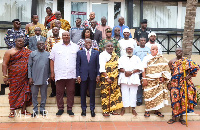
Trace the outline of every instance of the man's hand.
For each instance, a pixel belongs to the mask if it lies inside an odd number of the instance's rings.
[[[142,85],[143,87],[148,85],[147,79],[143,79],[143,84]]]
[[[132,72],[130,71],[125,71],[125,75],[126,77],[130,77],[132,74]]]
[[[134,70],[133,69],[133,73],[136,73],[141,71],[138,69]]]
[[[33,83],[34,83],[32,78],[29,78],[29,85],[33,85]]]
[[[51,80],[55,81],[55,73],[53,73],[55,72],[51,73]]]
[[[81,77],[77,77],[77,81],[80,85],[81,81]]]
[[[107,78],[107,81],[110,85],[112,82],[113,81],[109,78]]]
[[[97,75],[96,80],[97,83],[100,82],[100,76],[98,76]]]
[[[7,85],[9,84],[8,77],[4,77],[6,78],[3,78],[4,83]]]

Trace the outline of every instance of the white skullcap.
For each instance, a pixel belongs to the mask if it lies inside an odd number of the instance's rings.
[[[152,32],[150,34],[149,32],[148,38],[150,38],[150,36],[156,36],[156,33]]]
[[[126,48],[130,48],[128,47],[133,48],[134,48],[133,44],[130,43],[126,45]]]
[[[130,33],[130,30],[127,28],[126,27],[123,31],[123,33],[126,32]]]

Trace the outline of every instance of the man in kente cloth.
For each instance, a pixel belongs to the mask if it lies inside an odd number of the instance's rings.
[[[145,107],[146,107],[144,116],[146,117],[150,117],[150,115],[149,111],[155,110],[155,114],[160,117],[165,117],[158,110],[166,105],[168,105],[168,94],[167,85],[171,78],[171,73],[170,69],[168,65],[168,61],[161,55],[158,54],[158,49],[157,45],[152,45],[151,50],[151,54],[145,56],[142,62],[144,66],[144,71],[142,74],[143,78],[143,82],[144,94]]]
[[[16,44],[15,48],[12,48],[6,51],[3,60],[2,68],[3,76],[3,80],[5,84],[9,84],[9,88],[10,92],[9,95],[10,113],[9,117],[12,118],[16,115],[15,114],[14,110],[19,109],[17,108],[22,108],[22,110],[21,114],[27,114],[29,115],[30,113],[26,111],[26,107],[31,105],[32,104],[31,95],[31,91],[30,87],[28,83],[28,62],[29,56],[31,52],[29,49],[24,48],[24,38],[22,37],[18,37],[15,42]]]
[[[172,119],[171,119],[166,123],[171,124],[172,124],[176,121],[176,117],[179,117],[179,122],[184,125],[186,124],[186,122],[183,118],[183,113],[184,115],[186,111],[185,102],[185,89],[184,80],[185,80],[186,80],[187,90],[187,113],[194,112],[194,106],[197,105],[197,97],[196,88],[195,88],[193,83],[192,82],[192,77],[196,77],[197,72],[199,69],[199,65],[198,65],[194,62],[191,60],[187,58],[182,56],[183,52],[182,48],[177,48],[175,52],[177,57],[169,61],[169,64],[172,74],[171,82],[168,84],[168,88],[170,91],[171,100],[172,114]],[[186,78],[184,79],[183,62],[184,61],[186,61]]]

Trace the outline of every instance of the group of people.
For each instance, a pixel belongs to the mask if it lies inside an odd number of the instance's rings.
[[[67,95],[67,112],[70,116],[74,116],[72,109],[74,103],[75,87],[76,82],[80,84],[81,105],[82,111],[81,116],[86,116],[86,108],[87,110],[86,99],[87,91],[89,92],[90,102],[91,117],[95,117],[95,93],[96,85],[99,85],[101,89],[101,101],[103,116],[108,117],[110,114],[123,116],[127,107],[131,107],[133,116],[137,116],[136,107],[142,105],[143,97],[145,102],[145,117],[150,117],[150,111],[155,110],[154,114],[160,117],[165,116],[158,110],[168,104],[168,90],[170,90],[171,103],[172,109],[172,118],[167,122],[170,124],[174,123],[176,117],[180,116],[179,121],[184,125],[183,115],[185,112],[185,98],[184,85],[183,81],[186,80],[188,88],[188,112],[192,112],[197,101],[196,96],[196,90],[190,78],[196,76],[199,66],[192,61],[182,56],[182,48],[176,48],[176,58],[168,62],[163,56],[160,44],[156,43],[156,34],[147,28],[147,19],[141,20],[141,28],[137,29],[134,34],[134,40],[128,26],[124,26],[124,17],[118,19],[119,25],[114,27],[113,29],[106,25],[107,21],[105,17],[101,17],[101,24],[97,24],[94,11],[90,13],[90,19],[83,21],[79,18],[76,19],[76,27],[71,27],[67,20],[62,19],[60,11],[57,11],[53,14],[50,7],[46,7],[47,14],[44,25],[38,23],[38,15],[32,15],[32,23],[26,25],[26,30],[21,29],[19,19],[13,19],[13,29],[9,29],[5,37],[5,41],[10,49],[5,52],[2,67],[4,84],[9,84],[10,93],[9,94],[10,111],[9,118],[15,117],[15,110],[22,107],[22,114],[30,114],[33,118],[39,114],[45,115],[45,107],[47,96],[47,85],[51,83],[52,92],[49,97],[56,96],[58,111],[55,115],[60,116],[64,113],[64,105],[63,96]],[[182,64],[186,60],[186,69],[187,77],[183,77],[183,71]],[[41,96],[40,110],[38,110],[38,104],[37,97],[40,88]],[[33,102],[33,113],[26,112],[26,107],[31,105]],[[121,109],[121,113],[117,113],[117,109]]]

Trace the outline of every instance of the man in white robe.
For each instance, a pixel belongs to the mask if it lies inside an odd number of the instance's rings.
[[[122,97],[123,107],[121,111],[121,115],[123,116],[125,112],[125,108],[128,107],[132,107],[132,114],[136,116],[137,114],[135,110],[136,105],[137,95],[138,86],[140,85],[140,81],[139,76],[140,72],[143,70],[143,66],[142,66],[140,58],[137,56],[133,55],[133,46],[130,45],[126,47],[126,55],[122,56],[119,60],[118,65],[119,63],[118,68],[120,72],[119,76],[118,83],[121,84]]]

